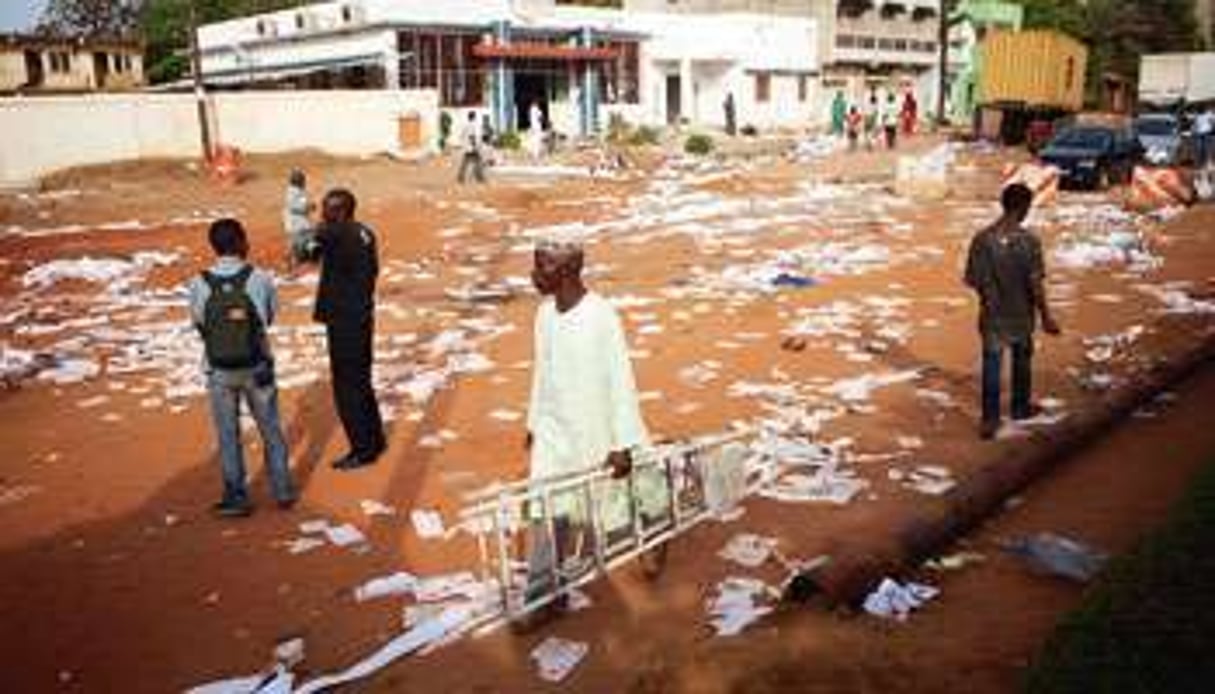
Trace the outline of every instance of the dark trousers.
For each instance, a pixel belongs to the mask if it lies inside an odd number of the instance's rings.
[[[463,155],[458,175],[458,182],[462,184],[466,182],[468,169],[471,167],[475,181],[485,183],[484,163],[481,153],[476,151],[469,151]]]
[[[1013,419],[1026,419],[1032,415],[1031,401],[1033,341],[1030,336],[1021,340],[1004,343],[994,340],[985,340],[982,357],[982,419],[986,422],[996,422],[1000,421],[1001,385],[1003,354],[1006,349],[1011,353],[1011,415]]]
[[[332,385],[337,412],[351,446],[351,452],[363,460],[377,457],[386,446],[382,422],[372,384],[373,342],[373,320],[369,318],[364,321],[332,322],[326,325]]]

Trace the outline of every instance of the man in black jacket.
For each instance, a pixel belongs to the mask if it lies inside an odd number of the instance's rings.
[[[374,305],[374,294],[378,268],[376,239],[372,230],[353,219],[357,200],[347,189],[334,189],[326,194],[322,207],[322,222],[317,232],[311,259],[321,262],[321,272],[313,318],[326,326],[332,385],[337,410],[351,447],[347,454],[333,463],[334,468],[342,470],[353,469],[374,463],[386,448],[383,426],[372,384]]]

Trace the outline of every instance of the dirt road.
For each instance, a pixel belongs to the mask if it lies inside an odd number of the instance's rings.
[[[220,523],[206,512],[219,486],[208,416],[198,385],[198,344],[185,324],[179,284],[207,262],[202,222],[219,213],[238,213],[252,228],[257,261],[278,264],[283,244],[277,223],[282,178],[295,160],[254,161],[250,179],[237,189],[217,189],[178,163],[66,175],[50,194],[0,200],[0,341],[49,355],[59,366],[0,395],[0,560],[4,642],[0,666],[14,691],[164,691],[258,670],[278,638],[301,633],[309,646],[303,675],[333,670],[355,661],[400,630],[401,601],[353,602],[351,590],[368,579],[403,569],[427,575],[471,566],[470,541],[422,541],[407,522],[409,508],[434,508],[450,520],[464,491],[525,472],[519,416],[526,408],[533,296],[525,287],[532,233],[550,224],[582,223],[589,236],[593,286],[622,304],[651,435],[677,437],[720,431],[731,424],[822,414],[819,436],[870,487],[847,506],[754,502],[734,525],[708,526],[677,544],[672,570],[656,587],[641,584],[627,571],[591,591],[595,606],[553,629],[592,644],[591,655],[569,684],[584,691],[718,687],[785,655],[813,671],[811,683],[907,681],[908,691],[930,690],[955,666],[993,664],[978,688],[1000,692],[1029,645],[1074,598],[1075,590],[1030,581],[1003,558],[942,580],[944,597],[906,626],[809,614],[774,618],[733,639],[714,639],[705,629],[701,598],[730,570],[715,552],[737,530],[777,536],[789,548],[826,546],[905,507],[934,500],[891,479],[891,471],[938,464],[958,478],[1016,439],[981,445],[973,436],[976,398],[973,302],[959,284],[960,252],[970,234],[989,217],[1006,153],[959,149],[952,194],[946,201],[913,201],[848,177],[894,169],[888,155],[801,163],[764,158],[709,164],[650,156],[642,173],[618,180],[522,176],[471,191],[455,189],[440,166],[304,158],[317,190],[342,183],[359,192],[362,216],[380,232],[384,270],[379,289],[377,383],[391,426],[389,454],[380,466],[354,474],[334,473],[326,463],[345,451],[330,401],[320,334],[307,322],[313,276],[283,278],[284,324],[275,334],[287,427],[304,502],[290,514],[270,509],[255,447],[250,449],[255,499],[263,508],[248,522]],[[1180,351],[1212,326],[1208,294],[1215,271],[1214,211],[1197,209],[1169,223],[1122,213],[1115,197],[1069,193],[1033,221],[1051,253],[1051,288],[1067,333],[1040,344],[1037,390],[1064,414],[1096,401],[1127,372]],[[1190,451],[1213,450],[1197,425],[1157,435],[1148,421],[1123,448],[1179,441],[1176,469],[1145,480],[1129,455],[1089,507],[1052,496],[1072,472],[1063,472],[1016,513],[1028,513],[1050,498],[1042,529],[1076,532],[1113,549],[1125,546],[1181,489]],[[540,687],[525,655],[535,640],[496,636],[397,664],[369,684],[384,690],[421,682],[438,690],[522,691]],[[291,554],[301,521],[354,522],[370,540],[362,551],[328,546]],[[1006,591],[1027,616],[1004,633],[954,604],[1000,606]],[[508,290],[514,299],[500,304],[468,303],[447,291],[486,287]],[[812,280],[803,290],[776,287],[777,272]],[[365,516],[366,499],[396,508],[393,516]],[[915,371],[902,382],[878,388],[865,379]],[[1123,513],[1120,495],[1143,499],[1142,513]],[[780,349],[789,335],[806,341],[800,353]],[[118,264],[81,264],[85,256]]]

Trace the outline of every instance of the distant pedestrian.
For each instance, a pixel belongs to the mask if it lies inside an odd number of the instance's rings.
[[[914,134],[918,121],[918,103],[913,92],[909,90],[905,93],[901,114],[903,130],[903,134],[909,137]]]
[[[844,95],[843,91],[837,91],[833,100],[831,107],[831,130],[832,134],[838,137],[844,135],[846,126],[846,121],[848,114],[848,105]]]
[[[864,119],[858,108],[854,105],[850,107],[846,120],[847,135],[849,144],[849,151],[856,151],[861,136],[864,123]]]
[[[477,122],[477,116],[474,111],[470,111],[461,138],[464,149],[458,175],[458,181],[462,184],[466,182],[468,171],[471,167],[474,178],[479,182],[484,183],[485,179],[483,154],[483,146],[480,129]]]
[[[887,94],[886,100],[881,109],[880,117],[882,130],[884,134],[886,148],[891,150],[895,149],[897,145],[897,141],[899,117],[899,110],[894,93],[892,92]]]
[[[864,138],[867,149],[872,149],[877,136],[879,124],[879,103],[876,91],[870,93],[870,97],[865,107],[864,118]]]
[[[335,469],[348,470],[374,463],[386,449],[386,438],[372,383],[375,289],[378,272],[378,262],[376,237],[370,228],[355,220],[356,198],[347,189],[334,189],[325,194],[322,207],[323,222],[318,228],[312,258],[322,263],[314,314],[315,321],[325,324],[333,392],[337,411],[350,445],[350,451],[332,464]]]
[[[531,158],[535,161],[540,160],[545,153],[546,145],[545,141],[546,137],[544,122],[544,114],[539,103],[534,101],[529,108],[528,117],[528,145]]]
[[[293,271],[302,255],[312,231],[311,213],[315,210],[315,205],[309,198],[306,187],[307,183],[305,174],[301,169],[295,168],[289,173],[288,182],[284,198],[283,217],[283,224],[287,239],[286,267],[288,272]]]
[[[1206,167],[1211,161],[1213,145],[1215,141],[1215,107],[1206,107],[1203,111],[1199,112],[1193,120],[1193,138],[1195,145],[1195,167],[1201,169]]]
[[[998,432],[1001,420],[1001,395],[1002,359],[1005,351],[1011,352],[1011,415],[1013,420],[1030,419],[1036,414],[1032,401],[1032,361],[1036,318],[1040,316],[1043,330],[1051,336],[1061,332],[1048,306],[1044,285],[1045,275],[1041,241],[1022,226],[1033,202],[1033,191],[1020,183],[1004,188],[1001,201],[1003,214],[994,224],[975,235],[969,247],[964,282],[977,293],[979,300],[979,330],[982,342],[981,411],[980,438],[991,439]]]
[[[737,134],[736,107],[734,95],[731,91],[727,96],[723,104],[726,135],[733,137]]]
[[[212,267],[193,280],[188,287],[191,320],[204,342],[206,380],[213,422],[218,440],[224,492],[213,510],[222,517],[247,516],[253,510],[246,490],[246,476],[241,439],[240,414],[242,401],[247,404],[261,436],[265,466],[274,498],[281,508],[291,508],[297,498],[288,463],[288,448],[281,428],[274,365],[266,330],[274,321],[277,308],[276,292],[270,275],[246,262],[249,248],[246,233],[239,220],[224,218],[213,223],[208,230],[208,240],[217,257]]]

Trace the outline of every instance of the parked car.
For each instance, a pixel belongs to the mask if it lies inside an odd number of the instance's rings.
[[[1180,121],[1175,115],[1164,113],[1143,114],[1135,120],[1134,129],[1136,139],[1143,152],[1144,160],[1153,165],[1160,166],[1173,166],[1182,164],[1189,159],[1188,144]]]
[[[1059,132],[1040,153],[1041,161],[1059,168],[1062,184],[1103,190],[1113,183],[1130,181],[1135,163],[1142,150],[1129,130],[1115,127],[1085,125],[1069,127]]]

